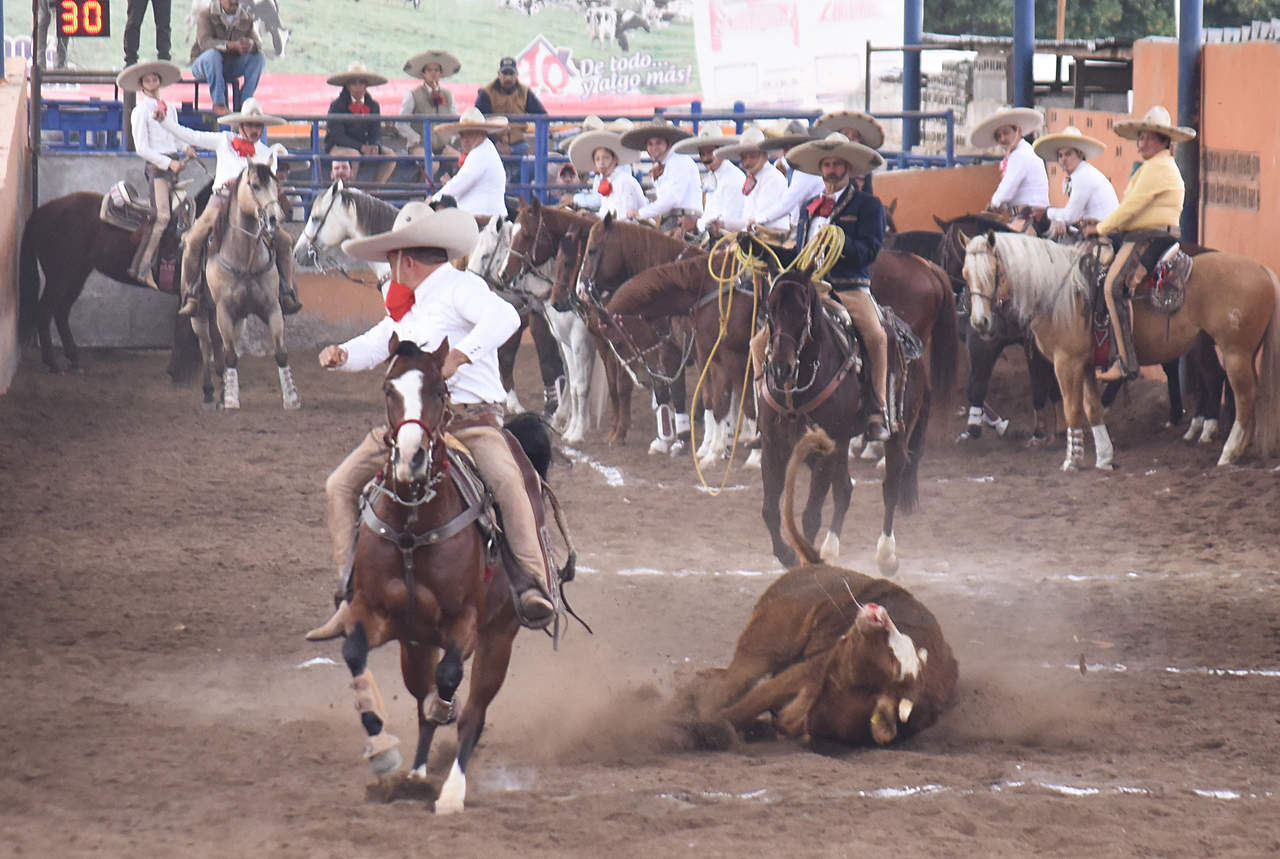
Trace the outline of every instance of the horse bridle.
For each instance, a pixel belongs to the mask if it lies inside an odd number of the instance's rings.
[[[447,469],[447,458],[445,462],[445,467],[438,471],[433,471],[436,449],[441,440],[439,433],[424,421],[416,418],[406,418],[398,422],[388,431],[389,453],[388,463],[394,462],[399,456],[398,437],[399,431],[406,425],[417,425],[422,429],[426,443],[422,448],[426,459],[427,479],[420,481],[411,481],[411,491],[422,493],[420,497],[413,496],[407,499],[394,488],[389,489],[379,481],[373,485],[376,492],[387,496],[400,505],[414,509],[409,524],[411,528],[414,523],[417,508],[431,501],[437,493],[434,487],[439,483]]]
[[[530,260],[530,256],[535,253],[545,227],[545,220],[540,209],[537,218],[537,225],[528,252],[516,250],[513,243],[508,246],[508,260],[514,255],[521,263],[519,270],[509,278],[497,278],[501,288],[507,288],[510,283],[536,269],[537,265],[541,265],[546,263],[535,264]]]
[[[775,341],[785,337],[794,343],[796,359],[784,389],[789,396],[795,393],[802,393],[809,390],[816,382],[821,365],[820,359],[814,358],[811,378],[805,385],[798,385],[801,364],[800,357],[804,350],[812,341],[812,329],[814,314],[811,300],[806,302],[805,325],[798,338],[787,331],[773,331],[773,313],[767,313],[766,320],[771,332],[767,345],[765,360],[766,367],[772,363]],[[767,385],[769,377],[767,373],[763,373]]]
[[[972,313],[972,300],[975,295],[990,303],[993,311],[993,317],[998,312],[1003,312],[1008,304],[1009,298],[999,298],[1002,274],[999,258],[992,247],[985,247],[978,251],[970,251],[966,250],[966,254],[976,256],[981,255],[994,257],[993,293],[989,297],[973,289],[966,277],[964,295],[967,300],[969,312]]]

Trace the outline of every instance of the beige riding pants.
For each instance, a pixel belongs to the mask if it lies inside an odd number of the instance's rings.
[[[173,175],[169,170],[161,171],[148,166],[147,173],[150,177],[150,194],[155,213],[150,232],[136,260],[133,273],[135,277],[140,277],[148,272],[161,239],[171,219],[171,201],[170,197]]]
[[[1128,371],[1136,371],[1139,367],[1136,355],[1128,355],[1128,348],[1132,341],[1130,306],[1129,299],[1124,296],[1126,284],[1119,282],[1120,275],[1132,256],[1135,249],[1135,242],[1124,242],[1115,253],[1114,258],[1108,270],[1104,287],[1104,298],[1116,334],[1115,339],[1122,365]],[[1128,330],[1121,330],[1121,326],[1128,326]]]

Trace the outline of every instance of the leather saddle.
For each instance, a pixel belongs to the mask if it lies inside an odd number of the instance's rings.
[[[101,221],[126,230],[133,231],[151,222],[155,216],[155,210],[145,194],[141,195],[125,180],[119,180],[104,194],[99,213]],[[180,182],[173,192],[171,202],[171,211],[175,211],[186,200],[185,189],[188,182]]]
[[[891,428],[901,428],[901,405],[904,401],[909,364],[923,356],[923,344],[908,324],[894,313],[890,307],[877,302],[881,323],[886,333],[888,397],[886,421]],[[858,374],[865,391],[871,391],[870,369],[872,364],[864,340],[854,325],[847,308],[834,295],[821,303],[827,317],[837,335],[844,355],[855,353],[854,371]]]

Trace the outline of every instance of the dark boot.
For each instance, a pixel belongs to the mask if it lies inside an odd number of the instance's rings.
[[[886,424],[884,416],[882,411],[878,410],[868,415],[865,431],[866,440],[882,442],[889,440],[891,434]]]
[[[1116,318],[1112,319],[1113,330],[1118,341],[1122,339],[1123,347],[1119,357],[1124,379],[1133,379],[1138,375],[1139,367],[1134,344],[1132,330],[1132,315],[1130,302],[1126,299],[1117,298],[1115,302]]]
[[[295,314],[301,310],[302,305],[293,286],[281,283],[279,294],[279,301],[283,315],[290,315]]]
[[[199,311],[199,297],[194,289],[184,297],[183,302],[178,311],[178,315],[187,317],[191,317],[197,315]]]
[[[549,625],[554,618],[555,610],[551,602],[541,591],[537,586],[531,586],[519,595],[519,613],[523,625],[531,629],[542,629]]]

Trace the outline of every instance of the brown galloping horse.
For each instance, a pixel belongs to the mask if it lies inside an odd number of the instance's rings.
[[[860,412],[862,384],[822,306],[824,300],[806,270],[789,269],[775,279],[764,304],[770,339],[768,356],[757,386],[764,490],[763,517],[772,539],[774,554],[787,568],[796,565],[796,555],[782,536],[780,502],[787,463],[795,445],[811,424],[822,427],[836,443],[832,453],[815,463],[802,523],[807,540],[813,541],[821,523],[823,503],[829,490],[833,498],[833,511],[823,556],[838,557],[840,532],[852,497],[847,455],[849,439],[865,430],[865,419]],[[901,398],[894,405],[899,420],[891,421],[892,436],[885,444],[886,468],[882,491],[884,514],[876,555],[881,574],[892,575],[899,567],[893,525],[896,508],[911,511],[918,501],[918,470],[932,406],[947,407],[954,380],[958,344],[954,297],[948,277],[940,268],[912,254],[882,250],[871,267],[872,290],[879,304],[890,307],[911,329],[925,347],[921,357],[907,364]]]

